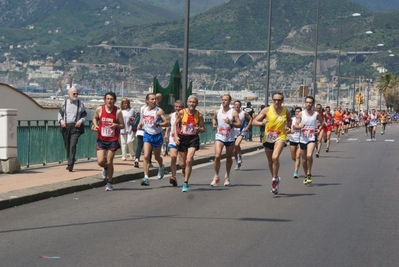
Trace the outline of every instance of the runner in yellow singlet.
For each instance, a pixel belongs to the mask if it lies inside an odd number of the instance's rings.
[[[280,178],[278,174],[279,166],[279,157],[282,151],[285,146],[285,142],[292,123],[290,113],[286,108],[282,107],[284,97],[282,93],[277,92],[274,93],[272,98],[273,102],[272,106],[264,108],[253,121],[253,126],[265,126],[265,130],[262,142],[265,149],[265,153],[267,158],[270,171],[272,175],[272,180],[271,193],[277,194],[279,190],[279,186]]]

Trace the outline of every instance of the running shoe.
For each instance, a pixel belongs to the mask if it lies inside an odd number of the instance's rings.
[[[319,153],[318,152],[315,154],[318,159],[319,157]]]
[[[383,133],[385,132],[381,132],[381,135],[385,134]]]
[[[121,159],[122,161],[126,161],[126,157],[123,156]]]
[[[219,183],[220,179],[218,176],[215,176],[213,179],[213,180],[210,185],[213,186],[215,186]]]
[[[327,154],[329,152],[329,148],[327,146],[326,150]]]
[[[107,171],[104,167],[103,169],[102,173],[102,177],[104,180],[108,178],[107,175]]]
[[[134,167],[137,168],[139,168],[139,162],[137,161],[134,162]]]
[[[293,178],[298,178],[298,173],[296,172],[293,173]]]
[[[237,163],[236,167],[235,165],[235,170],[240,170],[241,164],[242,163]]]
[[[178,185],[177,181],[175,177],[171,176],[169,180],[169,183],[173,185],[174,187],[178,186]]]
[[[131,161],[133,161],[135,159],[131,156],[129,156],[128,160]]]
[[[242,156],[239,154],[237,158],[237,163],[240,164],[242,163]]]
[[[307,177],[305,177],[303,183],[305,185],[307,185],[308,184]]]
[[[149,186],[150,184],[150,182],[148,178],[146,177],[145,176],[142,180],[141,185],[144,186]]]
[[[185,177],[185,168],[186,167],[182,168],[182,176]]]
[[[336,143],[339,143],[338,137],[336,140]]]
[[[163,164],[160,168],[159,166],[158,173],[157,177],[159,181],[160,180],[164,177],[165,167]]]
[[[280,178],[278,177],[276,178],[272,178],[272,182],[271,189],[270,191],[275,194],[278,194],[279,190],[279,186]]]
[[[229,186],[230,184],[230,178],[229,177],[225,177],[224,180],[224,186]]]
[[[105,191],[112,191],[113,189],[113,187],[111,183],[107,182],[106,186],[105,187]]]
[[[188,189],[188,184],[187,183],[183,183],[182,188],[182,192],[186,192],[190,189]]]
[[[307,182],[308,184],[312,183],[312,178],[311,174],[308,174],[307,177]]]

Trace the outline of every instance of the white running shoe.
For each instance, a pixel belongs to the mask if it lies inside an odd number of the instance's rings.
[[[113,189],[113,187],[111,183],[107,182],[106,186],[105,187],[105,191],[112,191]]]
[[[224,179],[224,186],[229,186],[230,184],[230,177],[229,177],[226,175]]]
[[[107,175],[107,171],[104,167],[103,169],[102,173],[102,177],[104,180],[108,178]]]
[[[278,194],[279,190],[279,187],[280,177],[276,177],[278,178],[272,178],[272,182],[271,189],[270,191],[275,194]]]
[[[210,185],[213,186],[215,186],[219,183],[220,179],[218,176],[215,176],[213,179],[213,180]]]
[[[158,180],[161,180],[164,176],[165,170],[165,166],[163,165],[161,167],[160,166],[158,170],[158,174],[157,176]]]

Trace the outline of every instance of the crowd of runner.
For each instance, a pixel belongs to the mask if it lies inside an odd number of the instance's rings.
[[[212,120],[212,127],[216,131],[214,145],[215,156],[213,161],[214,169],[214,177],[209,185],[216,186],[220,181],[221,154],[224,148],[226,156],[225,171],[223,186],[231,185],[230,174],[234,158],[236,162],[234,170],[239,171],[243,163],[240,144],[244,140],[252,140],[252,126],[259,126],[261,130],[260,140],[263,144],[271,176],[271,192],[276,195],[279,191],[279,186],[281,179],[278,174],[280,166],[279,158],[284,148],[289,143],[291,157],[294,162],[293,178],[298,179],[301,162],[303,168],[305,185],[312,183],[313,156],[320,157],[324,142],[326,154],[330,151],[331,137],[334,132],[336,143],[339,143],[341,136],[349,135],[349,128],[360,129],[364,127],[366,136],[370,136],[370,141],[376,141],[377,125],[381,125],[379,129],[381,135],[385,134],[387,125],[398,121],[398,113],[391,113],[377,110],[355,112],[347,109],[343,110],[340,105],[332,111],[329,106],[315,105],[315,99],[311,96],[306,96],[304,108],[294,107],[290,112],[284,105],[284,95],[278,92],[273,94],[271,106],[263,106],[256,116],[249,101],[246,108],[242,108],[241,102],[237,100],[231,105],[231,96],[227,94],[223,95],[220,109],[215,111]],[[181,166],[183,179],[182,192],[187,192],[189,188],[188,183],[192,173],[193,160],[195,153],[200,147],[200,140],[199,133],[205,132],[204,117],[196,108],[198,104],[198,98],[193,95],[189,96],[186,104],[179,100],[174,103],[174,112],[168,115],[159,107],[160,97],[151,93],[146,96],[146,103],[137,113],[139,117],[138,125],[132,125],[135,116],[134,112],[120,112],[114,106],[117,96],[111,92],[104,96],[105,104],[97,109],[93,117],[93,130],[98,132],[97,148],[98,152],[98,164],[104,168],[103,177],[107,182],[106,191],[112,191],[113,159],[116,150],[120,147],[117,140],[120,128],[128,131],[142,131],[142,140],[144,151],[144,160],[143,164],[144,174],[141,185],[146,186],[150,184],[148,177],[152,153],[159,165],[157,179],[164,178],[165,167],[160,153],[162,144],[167,141],[171,160],[171,174],[169,181],[172,186],[178,186],[177,174],[177,163]],[[136,154],[134,167],[138,167],[141,150]],[[122,110],[129,106],[123,98]],[[122,160],[126,160],[126,152],[122,152]],[[129,147],[131,159],[133,153]],[[123,118],[125,113],[127,117]]]

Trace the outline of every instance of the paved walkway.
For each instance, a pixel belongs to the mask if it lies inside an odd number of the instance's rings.
[[[66,171],[66,165],[56,163],[45,166],[38,165],[27,168],[22,168],[21,172],[16,174],[0,174],[0,210],[3,209],[44,199],[97,187],[103,187],[105,184],[102,178],[102,168],[98,166],[95,160],[86,161],[80,160],[75,163],[73,172]],[[119,183],[142,178],[143,176],[142,161],[139,169],[133,167],[133,161],[122,161],[120,157],[116,157],[114,161],[115,170],[114,177],[114,182]],[[214,156],[213,144],[200,145],[202,146],[194,158],[194,165],[212,161]],[[247,142],[243,141],[241,146],[244,153],[255,151],[262,146],[255,137],[254,142]],[[166,155],[163,159],[168,171],[170,170],[170,157]],[[152,168],[150,171],[150,176],[156,176],[158,168]]]

